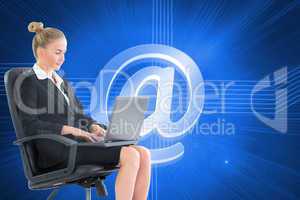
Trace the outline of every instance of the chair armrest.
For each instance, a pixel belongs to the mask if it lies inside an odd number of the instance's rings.
[[[24,154],[26,154],[25,149],[24,147],[25,143],[40,139],[43,139],[55,141],[69,147],[68,163],[66,168],[53,171],[45,173],[38,175],[33,175],[31,169],[28,169],[30,166],[27,156],[28,155],[24,155],[25,161],[24,165],[25,164],[28,177],[32,182],[42,182],[51,180],[59,178],[70,175],[74,170],[75,168],[76,155],[77,151],[77,146],[78,142],[60,135],[52,134],[40,134],[38,135],[30,136],[19,139],[14,142],[15,145],[21,146],[22,152]]]
[[[19,139],[14,142],[14,145],[21,145],[27,142],[29,142],[38,139],[47,139],[55,141],[59,143],[61,143],[67,146],[69,146],[77,144],[78,142],[68,138],[61,135],[53,134],[40,134],[38,135],[30,136]]]

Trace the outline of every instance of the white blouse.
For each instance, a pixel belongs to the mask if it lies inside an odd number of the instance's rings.
[[[63,79],[54,71],[50,74],[47,74],[41,67],[40,68],[36,62],[33,67],[33,70],[39,80],[50,79],[55,85],[63,95],[66,101],[69,106],[69,99],[67,95],[63,92],[61,88],[61,84],[63,83]],[[53,76],[54,77],[56,81],[53,80]]]

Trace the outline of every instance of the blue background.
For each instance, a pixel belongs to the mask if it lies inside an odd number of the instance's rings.
[[[141,44],[153,43],[170,45],[185,52],[198,64],[205,81],[218,85],[232,81],[236,83],[226,93],[226,112],[221,112],[219,99],[205,99],[204,110],[218,108],[218,113],[208,115],[202,114],[197,125],[216,122],[218,118],[235,125],[235,135],[205,135],[195,131],[179,139],[166,139],[154,134],[141,143],[150,148],[164,147],[179,141],[185,145],[185,155],[175,162],[159,166],[154,166],[149,195],[149,199],[300,199],[300,141],[299,124],[300,116],[299,102],[300,90],[299,86],[300,42],[300,8],[299,1],[262,1],[258,0],[248,1],[145,0],[108,0],[76,2],[54,0],[50,2],[36,1],[13,1],[0,1],[0,44],[1,48],[0,61],[0,174],[0,199],[45,199],[50,191],[30,191],[24,176],[18,148],[12,145],[15,136],[8,111],[3,82],[3,73],[12,67],[30,67],[34,62],[31,47],[32,34],[27,31],[27,24],[32,21],[41,21],[47,26],[63,29],[68,40],[68,50],[63,68],[65,78],[75,83],[79,81],[88,81],[93,82],[101,69],[113,56],[126,49]],[[250,108],[250,94],[253,87],[259,80],[284,66],[288,66],[288,82],[285,87],[288,91],[288,133],[280,133],[262,123],[255,117]],[[59,194],[57,199],[84,199],[84,193],[79,186],[66,186]],[[274,108],[273,94],[276,89],[272,88],[259,97],[262,102],[261,111],[271,115]],[[76,93],[88,109],[90,99],[88,90],[81,90]],[[107,179],[110,195],[109,199],[114,199],[114,174]],[[94,200],[97,194],[93,190]],[[209,95],[209,87],[205,92]]]

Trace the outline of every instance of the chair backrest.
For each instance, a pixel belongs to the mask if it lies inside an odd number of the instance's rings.
[[[22,80],[28,75],[32,72],[31,68],[13,68],[6,72],[4,76],[4,80],[7,97],[8,104],[11,117],[15,131],[17,139],[25,137],[25,135],[23,130],[23,126],[18,115],[19,113],[17,105],[18,97],[17,99],[16,95],[20,94],[20,85],[22,84]],[[20,147],[24,170],[26,176],[29,180],[33,174],[38,174],[37,167],[35,163],[37,157],[37,153],[34,145],[29,143]]]
[[[15,86],[16,81],[20,75],[31,71],[31,68],[13,68],[11,69],[5,73],[4,78],[5,89],[6,89],[7,98],[9,109],[13,124],[16,134],[17,139],[19,139],[25,136],[24,134],[22,125],[18,115],[18,110],[16,100],[16,96],[15,96],[19,91],[15,91],[19,89],[19,88]]]

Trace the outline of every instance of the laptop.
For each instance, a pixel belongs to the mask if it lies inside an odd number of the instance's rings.
[[[94,144],[99,146],[108,147],[119,146],[132,145],[137,144],[143,124],[148,105],[148,97],[144,96],[136,96],[132,97],[118,96],[116,99],[115,103],[106,134],[103,140],[93,143]]]

